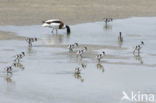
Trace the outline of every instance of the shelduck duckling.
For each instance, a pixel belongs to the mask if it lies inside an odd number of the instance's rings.
[[[142,40],[141,43],[135,47],[134,51],[133,52],[134,55],[137,50],[139,55],[140,54],[140,50],[143,48],[144,44],[144,42]]]
[[[82,54],[87,51],[87,47],[85,47],[82,49],[77,51],[76,55],[77,53],[77,57],[78,56],[82,57]]]
[[[83,53],[87,51],[87,47],[84,47],[82,50]]]
[[[35,38],[26,38],[26,42],[27,41],[29,46],[32,46],[32,42],[35,42],[39,39]]]
[[[78,47],[78,43],[73,43],[75,44],[70,44],[68,47],[69,51],[73,51],[74,48]]]
[[[96,57],[98,61],[99,63],[100,61],[104,56],[105,54],[104,50],[102,53],[97,55]]]
[[[80,74],[81,72],[80,68],[78,67],[76,67],[75,70],[75,74]]]
[[[144,46],[144,42],[142,41],[141,40],[140,49]]]
[[[10,65],[8,68],[7,66],[6,72],[8,73],[12,73],[12,67]]]
[[[42,27],[43,25],[43,27],[47,27],[52,28],[52,31],[51,32],[53,33],[54,28],[56,31],[57,34],[57,30],[60,29],[66,29],[68,35],[70,32],[70,27],[69,26],[64,24],[65,23],[58,19],[52,19],[50,20],[43,21]]]
[[[113,20],[113,18],[104,18],[104,21],[106,25],[110,22],[114,21]]]
[[[119,32],[118,40],[119,42],[123,42],[123,39],[122,34],[123,33]]]
[[[25,56],[25,52],[21,52],[21,54],[17,54],[15,59],[14,62],[18,62],[18,64],[20,60]]]

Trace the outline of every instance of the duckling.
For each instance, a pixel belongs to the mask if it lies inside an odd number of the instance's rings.
[[[21,52],[22,55],[25,56],[25,52]]]
[[[21,52],[21,54],[17,54],[15,59],[14,62],[18,62],[19,63],[21,59],[25,56],[25,52]]]
[[[82,57],[82,50],[78,50],[76,54],[78,54],[76,55]]]
[[[97,55],[96,57],[98,61],[99,63],[100,61],[104,56],[105,54],[104,50],[102,53]]]
[[[87,51],[87,47],[84,47],[82,50],[83,53]]]
[[[134,55],[137,50],[139,55],[140,54],[140,50],[143,48],[144,44],[144,42],[142,40],[141,43],[135,47],[134,51],[133,52]]]
[[[138,51],[138,46],[137,45],[133,51],[133,53],[134,55],[137,49]]]
[[[105,18],[104,21],[107,26],[108,23],[113,21],[113,18]]]
[[[87,51],[87,47],[85,47],[82,49],[77,51],[76,55],[77,53],[77,57],[78,56],[82,57],[82,54]]]
[[[80,74],[81,72],[80,68],[78,67],[76,67],[75,70],[75,74]]]
[[[70,44],[68,47],[69,51],[73,51],[74,48],[78,47],[78,43],[73,43],[75,44]]]
[[[36,41],[38,41],[38,39],[36,38],[33,39]]]
[[[87,65],[88,64],[82,63],[81,64],[82,68],[85,69]]]
[[[32,46],[32,42],[34,42],[38,40],[37,38],[26,38],[26,42],[27,41],[29,46],[31,47]]]
[[[27,41],[29,46],[32,46],[32,39],[30,38],[26,38],[26,42]]]
[[[144,46],[144,42],[142,41],[141,40],[140,48],[142,48]]]
[[[7,74],[9,73],[12,73],[12,67],[10,65],[9,68],[8,66],[6,70]]]
[[[122,34],[123,33],[119,32],[118,40],[119,42],[123,42],[123,39]]]

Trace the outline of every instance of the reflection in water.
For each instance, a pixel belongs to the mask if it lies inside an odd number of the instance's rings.
[[[137,54],[133,53],[134,56],[137,61],[139,61],[140,64],[143,64],[144,63],[140,54],[140,53]]]
[[[78,55],[77,59],[77,63],[84,69],[88,66],[87,65],[86,61],[85,61],[80,57]]]
[[[100,71],[104,72],[104,68],[102,64],[99,63],[96,65],[97,69],[102,70]]]
[[[121,48],[123,41],[122,32],[119,32],[118,41],[119,47]]]
[[[4,83],[7,85],[5,86],[7,91],[10,91],[14,89],[13,85],[14,86],[15,85],[15,81],[12,80],[12,78],[13,74],[11,73],[2,73],[1,72],[0,77],[2,77],[4,81]]]
[[[24,70],[24,68],[23,64],[19,63],[14,63],[14,66],[21,69],[22,70]]]
[[[124,42],[118,41],[118,44],[120,48],[122,47],[123,43]]]
[[[7,90],[8,91],[12,91],[14,89],[15,81],[12,80],[12,75],[14,74],[10,73],[12,74],[7,74],[6,78],[5,76],[4,79],[6,81],[7,85],[6,87],[8,88],[6,88]]]
[[[27,52],[28,54],[32,54],[33,53],[32,48],[33,47],[29,46],[27,48]]]
[[[105,25],[104,26],[104,30],[107,30],[112,29],[112,25],[107,25],[109,24]]]
[[[74,73],[74,77],[82,82],[84,82],[84,80],[81,75],[81,74]]]
[[[47,44],[58,44],[62,43],[65,39],[68,41],[70,36],[70,34],[65,34],[67,35],[63,34],[51,34],[53,35],[49,35],[45,38],[47,38],[44,42]]]
[[[4,77],[7,82],[10,83],[12,82],[12,79],[11,78],[13,74],[11,73],[6,73],[8,74]]]

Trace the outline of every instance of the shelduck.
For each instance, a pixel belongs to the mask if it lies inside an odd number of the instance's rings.
[[[42,25],[43,27],[47,27],[52,28],[52,32],[51,30],[52,34],[54,29],[55,29],[57,34],[57,30],[60,29],[66,29],[68,34],[70,33],[70,27],[69,26],[64,24],[64,22],[58,19],[50,19],[52,20],[47,20],[42,22],[43,24]]]

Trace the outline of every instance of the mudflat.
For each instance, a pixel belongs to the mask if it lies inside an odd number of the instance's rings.
[[[96,21],[102,21],[104,17],[123,18],[134,16],[156,16],[156,0],[105,0],[0,0],[0,25],[25,25],[36,24],[40,24],[42,20],[52,19],[55,18],[59,18],[63,20],[66,24],[74,24],[87,22]]]

